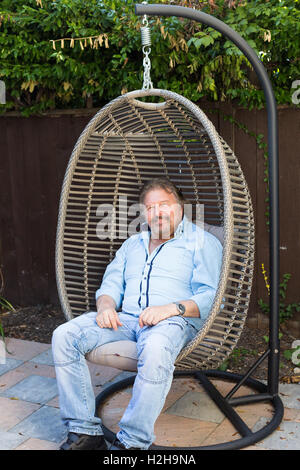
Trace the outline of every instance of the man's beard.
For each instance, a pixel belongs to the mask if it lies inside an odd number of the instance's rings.
[[[171,237],[172,233],[170,219],[169,217],[164,217],[160,218],[154,219],[151,229],[152,238],[161,239],[167,239]],[[161,220],[162,224],[159,223]]]

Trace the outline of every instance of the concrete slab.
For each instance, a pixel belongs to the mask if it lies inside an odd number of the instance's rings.
[[[209,397],[205,392],[195,392],[191,391],[186,393],[185,395],[178,400],[169,408],[164,413],[171,414],[181,416],[194,419],[216,423],[220,423],[224,420],[224,415],[215,404]]]
[[[26,401],[33,403],[43,404],[49,401],[53,398],[58,394],[56,380],[52,378],[35,375],[30,375],[32,376],[27,377],[8,389],[1,393],[0,396],[11,398],[11,397]]]
[[[282,422],[275,432],[265,438],[262,442],[256,443],[256,447],[262,447],[269,450],[300,450],[300,423],[286,421],[282,421]],[[267,424],[267,418],[262,417],[256,424],[253,429],[254,432],[260,429]]]
[[[9,398],[4,397],[0,397],[0,405],[1,415],[0,424],[1,430],[6,431],[10,430],[14,426],[31,414],[38,409],[40,405],[19,400],[12,400]]]
[[[9,371],[14,369],[21,365],[24,361],[22,360],[11,358],[7,358],[6,356],[5,363],[1,363],[0,366],[0,376],[8,372]]]
[[[16,433],[4,431],[0,430],[0,450],[12,450],[14,449],[27,439],[26,436],[23,436]]]
[[[281,384],[279,388],[279,395],[285,407],[295,409],[300,409],[300,385],[298,384]]]
[[[54,366],[53,358],[52,354],[52,350],[51,348],[47,350],[36,356],[29,361],[35,363],[37,364],[44,365]]]
[[[67,431],[63,425],[60,416],[60,411],[55,408],[47,406],[43,406],[10,430],[12,433],[20,433],[28,439],[29,437],[58,443],[65,439],[67,434]]]

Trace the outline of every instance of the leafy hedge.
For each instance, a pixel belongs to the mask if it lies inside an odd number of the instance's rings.
[[[141,88],[143,75],[140,33],[141,18],[134,15],[134,5],[138,1],[128,0],[55,0],[1,0],[0,5],[0,79],[6,84],[6,105],[0,105],[0,111],[19,110],[26,115],[54,108],[68,108],[97,107],[126,91]],[[247,60],[233,44],[214,30],[196,23],[173,17],[149,19],[152,34],[151,75],[154,87],[167,88],[185,95],[196,102],[204,97],[213,101],[234,100],[247,108],[264,106],[264,96]],[[240,1],[211,0],[207,2],[161,1],[157,3],[174,3],[188,6],[195,4],[205,12],[215,15],[242,35],[260,56],[267,69],[273,85],[278,104],[291,104],[291,89],[293,81],[300,79],[300,5],[299,0]]]

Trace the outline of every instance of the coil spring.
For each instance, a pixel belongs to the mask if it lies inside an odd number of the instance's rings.
[[[144,26],[140,28],[141,32],[141,38],[142,46],[151,46],[151,34],[150,29],[148,26]]]

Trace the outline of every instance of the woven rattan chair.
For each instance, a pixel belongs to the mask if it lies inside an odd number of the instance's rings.
[[[120,204],[120,196],[127,199],[127,204],[138,203],[139,190],[143,182],[157,176],[167,176],[178,186],[192,205],[203,204],[205,228],[219,238],[223,245],[222,268],[218,287],[210,313],[195,339],[182,350],[175,363],[177,371],[216,369],[233,350],[236,345],[245,322],[250,298],[254,261],[254,222],[250,194],[237,158],[202,111],[187,99],[173,92],[156,89],[131,92],[117,98],[100,110],[88,124],[80,136],[69,161],[62,189],[57,232],[56,258],[57,285],[63,311],[67,320],[88,311],[95,310],[95,292],[99,287],[104,270],[124,240],[118,238],[112,229],[109,239],[100,240],[97,236],[97,224],[100,219],[97,209],[101,203],[112,204],[119,222],[119,228],[128,229],[124,222],[127,209]],[[132,371],[137,369],[135,342],[121,341],[99,347],[87,356],[90,361]],[[150,103],[148,96],[154,97]]]

